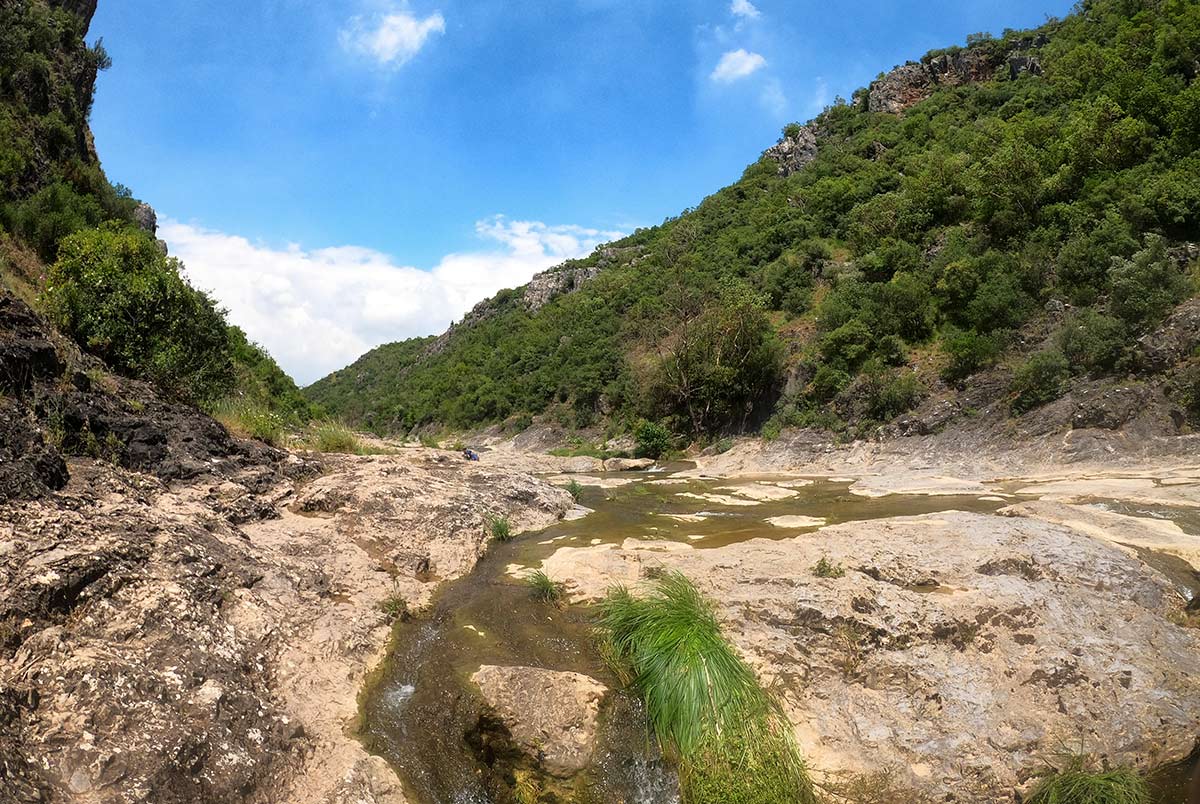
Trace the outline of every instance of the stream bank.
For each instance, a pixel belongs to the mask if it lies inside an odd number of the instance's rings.
[[[868,493],[860,479],[777,476],[706,478],[658,473],[606,475],[592,479],[581,501],[595,513],[494,548],[471,574],[443,589],[427,615],[397,629],[393,656],[365,704],[367,743],[397,767],[413,802],[505,801],[509,791],[464,740],[486,709],[469,677],[482,665],[520,665],[581,672],[619,689],[591,643],[587,609],[577,605],[561,611],[533,602],[519,577],[537,567],[564,584],[576,603],[595,601],[614,583],[636,585],[666,569],[680,569],[716,602],[726,632],[766,685],[781,694],[803,749],[816,769],[841,778],[887,769],[914,802],[923,794],[962,801],[1011,801],[1012,790],[1027,788],[1030,774],[1069,738],[1107,759],[1152,767],[1186,758],[1200,733],[1200,713],[1187,702],[1200,699],[1200,632],[1173,623],[1196,578],[1169,557],[1169,578],[1128,548],[1021,510],[1023,504],[1063,505],[1058,518],[1084,521],[1083,511],[1119,517],[1108,526],[1179,518],[1183,544],[1197,536],[1190,507],[1162,508],[1142,518],[1113,513],[1115,499],[1070,507],[1018,491],[1025,482],[928,483],[927,493]],[[663,802],[661,774],[654,793],[646,794],[644,769],[661,770],[640,724],[615,736],[602,730],[601,760],[580,783],[584,801]],[[811,567],[823,557],[845,567],[840,579],[814,578]],[[1176,504],[1193,493],[1176,484],[1169,493]],[[1160,804],[1181,804],[1165,791]],[[618,692],[618,707],[635,705]],[[1148,737],[1150,721],[1163,723]]]

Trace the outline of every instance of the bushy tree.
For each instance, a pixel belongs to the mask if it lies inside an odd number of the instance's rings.
[[[1135,254],[1131,259],[1113,258],[1108,277],[1112,288],[1110,305],[1112,312],[1134,331],[1143,331],[1158,322],[1172,307],[1186,296],[1191,288],[1188,278],[1167,255],[1165,241],[1160,237],[1149,234],[1145,248]]]
[[[1049,349],[1035,354],[1015,370],[1011,388],[1013,396],[1012,408],[1018,413],[1027,411],[1056,399],[1061,396],[1070,377],[1070,367],[1066,357],[1058,349]]]
[[[58,261],[50,268],[42,298],[46,310],[58,325],[89,351],[105,360],[114,369],[152,381],[166,392],[198,401],[214,401],[232,390],[234,377],[229,338],[223,315],[207,295],[189,286],[180,275],[178,261],[165,256],[146,233],[126,227],[108,225],[72,235],[61,242]]]

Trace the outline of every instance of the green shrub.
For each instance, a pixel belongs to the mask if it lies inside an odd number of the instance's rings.
[[[1128,328],[1120,319],[1102,314],[1090,309],[1083,309],[1069,318],[1059,336],[1060,347],[1074,370],[1098,375],[1114,371],[1124,366],[1127,360],[1129,337]]]
[[[943,337],[942,348],[949,358],[949,362],[942,372],[943,379],[952,382],[959,381],[983,369],[990,367],[996,363],[1003,351],[1005,339],[1004,334],[1000,332],[981,334],[973,330],[950,329]]]
[[[554,581],[543,570],[537,570],[526,578],[526,583],[530,589],[531,596],[536,600],[543,603],[557,606],[563,603],[566,595],[565,586],[560,582]]]
[[[168,393],[200,401],[215,401],[225,396],[234,386],[234,370],[225,320],[209,296],[191,287],[181,278],[179,261],[167,258],[144,232],[108,226],[71,235],[61,243],[58,260],[49,271],[41,299],[49,316],[87,350],[104,359],[114,369],[152,381]]]
[[[396,592],[378,603],[378,607],[387,617],[391,622],[400,621],[408,621],[410,614],[406,600],[399,592]]]
[[[575,502],[578,502],[583,494],[584,488],[578,481],[573,478],[568,481],[565,487]]]
[[[656,422],[642,420],[635,426],[633,435],[636,443],[636,452],[639,457],[658,459],[668,452],[671,448],[672,437],[670,431],[664,426]]]
[[[826,556],[822,556],[812,568],[812,572],[816,577],[825,578],[839,578],[844,577],[845,573],[843,565],[831,563]]]
[[[1070,376],[1070,368],[1067,360],[1061,351],[1050,349],[1035,354],[1015,370],[1010,390],[1014,395],[1012,407],[1015,412],[1022,413],[1056,399],[1061,395]]]
[[[607,657],[645,701],[649,718],[663,750],[678,761],[684,798],[690,804],[773,804],[784,801],[805,804],[816,799],[789,725],[777,701],[760,687],[755,676],[721,634],[712,606],[680,573],[668,572],[659,577],[650,596],[637,599],[622,587],[614,588],[601,604],[598,628]]]
[[[515,536],[512,530],[510,522],[507,517],[499,516],[488,516],[485,520],[486,525],[493,539],[500,542],[510,542]]]
[[[906,369],[894,369],[896,370],[872,371],[864,375],[864,387],[866,398],[866,415],[872,420],[878,422],[888,422],[916,406],[924,394],[924,388],[913,371]]]
[[[1200,363],[1193,363],[1184,369],[1176,379],[1174,384],[1175,390],[1174,397],[1183,408],[1189,422],[1195,425],[1200,425]]]
[[[849,385],[852,379],[848,372],[829,364],[821,364],[817,370],[810,385],[809,392],[816,401],[827,401],[832,399],[840,393],[843,389]]]
[[[1110,299],[1110,311],[1135,332],[1144,331],[1162,319],[1171,307],[1186,297],[1190,289],[1188,278],[1166,253],[1165,241],[1157,235],[1147,235],[1147,245],[1130,259],[1114,258],[1108,276],[1112,289]]]
[[[1136,771],[1122,768],[1100,771],[1089,771],[1083,758],[1072,758],[1062,770],[1055,771],[1036,786],[1028,799],[1029,804],[1148,804],[1150,797],[1148,785]]]

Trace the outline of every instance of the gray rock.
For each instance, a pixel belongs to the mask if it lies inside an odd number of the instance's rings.
[[[818,141],[815,129],[810,125],[800,126],[793,135],[784,137],[775,145],[765,151],[764,156],[779,163],[778,174],[785,177],[797,172],[815,160],[818,152]]]
[[[149,204],[142,202],[135,209],[133,213],[134,222],[142,229],[152,235],[157,234],[157,216],[155,210]]]
[[[511,734],[513,741],[547,773],[560,778],[568,778],[582,771],[590,763],[595,746],[600,706],[608,692],[608,688],[588,676],[571,672],[559,672],[530,667],[503,667],[484,665],[472,676],[472,680],[480,689],[487,704]]]
[[[603,461],[603,470],[607,472],[638,471],[649,469],[655,465],[655,460],[647,458],[613,458]]]

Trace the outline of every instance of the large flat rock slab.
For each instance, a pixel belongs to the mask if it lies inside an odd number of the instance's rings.
[[[715,602],[726,633],[768,686],[779,691],[805,754],[817,769],[863,773],[894,766],[907,786],[949,801],[1001,802],[1027,786],[1030,774],[1064,746],[1080,746],[1111,761],[1149,767],[1188,756],[1200,731],[1200,631],[1175,623],[1184,601],[1170,582],[1127,549],[1073,527],[1019,514],[1005,517],[956,511],[840,524],[786,540],[759,539],[715,549],[628,540],[622,545],[559,549],[543,566],[551,576],[565,581],[574,600],[598,600],[614,582],[638,586],[666,570],[684,571]],[[816,578],[812,568],[822,556],[847,569],[843,578]]]

